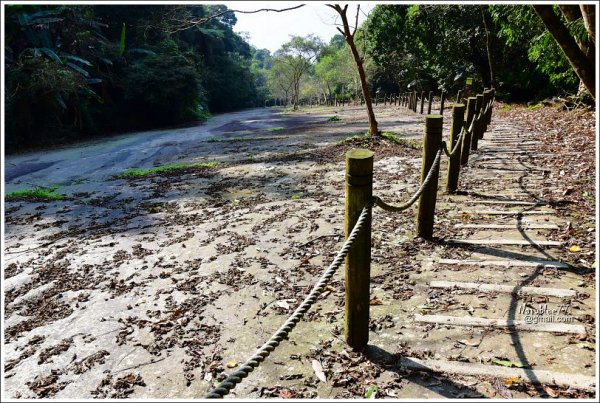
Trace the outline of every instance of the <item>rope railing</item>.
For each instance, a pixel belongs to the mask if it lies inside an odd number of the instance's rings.
[[[238,384],[258,367],[288,336],[305,314],[315,303],[335,273],[347,257],[346,270],[346,340],[353,349],[363,348],[368,343],[369,287],[371,232],[371,211],[375,205],[386,211],[396,213],[404,211],[420,200],[417,222],[417,234],[427,239],[431,237],[438,177],[442,153],[446,154],[450,159],[448,182],[450,180],[453,160],[457,159],[461,148],[468,153],[469,144],[462,144],[466,139],[465,134],[474,137],[481,135],[476,131],[488,124],[494,98],[493,89],[486,103],[478,103],[478,109],[468,128],[463,125],[464,105],[454,105],[453,110],[453,133],[461,132],[455,140],[451,133],[451,141],[455,143],[453,149],[449,152],[447,143],[442,140],[442,116],[432,115],[426,117],[425,128],[422,179],[419,187],[407,202],[397,206],[386,203],[380,197],[372,195],[373,153],[368,150],[352,150],[347,153],[346,206],[346,240],[332,262],[324,272],[301,303],[278,330],[237,370],[229,375],[205,396],[208,398],[222,398],[230,393]],[[429,162],[428,153],[436,153],[433,161]],[[412,99],[412,106],[416,105],[416,93]],[[406,98],[409,108],[411,101]],[[460,125],[455,128],[455,120]],[[458,171],[455,172],[457,182]],[[423,177],[426,169],[428,173]]]
[[[303,316],[312,306],[328,284],[332,277],[342,264],[354,242],[370,216],[370,212],[373,206],[373,201],[368,201],[364,207],[350,234],[347,238],[331,264],[324,272],[303,301],[289,317],[283,325],[272,335],[270,339],[261,346],[239,369],[232,373],[217,386],[206,395],[206,398],[221,398],[229,394],[231,390],[259,366],[292,331]]]
[[[395,206],[386,203],[379,196],[374,196],[374,201],[376,205],[386,211],[391,212],[401,212],[411,207],[419,198],[431,181],[435,173],[439,167],[441,160],[442,150],[440,149],[437,154],[433,163],[429,170],[427,175],[425,179],[419,188],[407,202],[402,204],[403,205]]]

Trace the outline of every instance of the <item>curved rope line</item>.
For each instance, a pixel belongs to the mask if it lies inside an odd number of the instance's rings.
[[[361,212],[351,232],[333,261],[320,278],[303,301],[289,317],[283,325],[272,335],[270,339],[261,346],[239,369],[232,373],[215,388],[206,395],[206,398],[221,398],[228,394],[232,389],[246,377],[267,358],[270,354],[289,334],[294,328],[306,312],[310,309],[324,289],[334,274],[343,262],[353,244],[369,217],[375,200],[369,200]]]
[[[399,206],[394,206],[386,203],[380,198],[376,196],[374,198],[375,205],[376,205],[386,211],[391,212],[400,212],[406,210],[416,202],[431,181],[440,164],[442,152],[442,147],[438,151],[436,156],[424,181],[422,183],[420,187],[411,198],[405,203]]]

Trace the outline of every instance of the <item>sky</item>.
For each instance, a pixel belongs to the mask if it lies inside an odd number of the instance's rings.
[[[311,34],[318,36],[327,43],[338,32],[334,24],[341,24],[341,20],[333,9],[325,6],[325,2],[313,2],[265,1],[261,2],[249,1],[222,2],[233,10],[257,10],[263,8],[281,9],[295,6],[305,3],[305,6],[298,9],[279,13],[275,12],[263,12],[252,14],[245,14],[235,13],[238,20],[234,28],[235,33],[245,32],[249,35],[248,40],[250,44],[260,49],[266,48],[273,53],[284,43],[288,41],[291,35],[304,36]],[[353,25],[356,13],[356,6],[360,3],[361,9],[359,17],[359,25],[366,19],[366,15],[375,7],[375,2],[349,2],[348,13],[349,22]]]

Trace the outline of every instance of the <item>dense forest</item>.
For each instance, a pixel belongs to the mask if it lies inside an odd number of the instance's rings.
[[[360,96],[361,89],[354,61],[343,35],[336,35],[327,44],[316,36],[292,37],[276,52],[253,48],[246,39],[233,31],[236,21],[235,14],[222,5],[12,5],[5,8],[6,39],[5,62],[6,147],[8,151],[87,138],[95,135],[170,126],[207,119],[211,114],[273,104],[273,99],[296,106],[303,100],[322,100]],[[565,55],[532,7],[524,5],[377,5],[358,30],[354,39],[363,59],[371,93],[394,93],[412,90],[455,91],[464,87],[467,78],[473,78],[477,86],[495,86],[499,97],[512,101],[532,101],[555,95],[581,93],[583,87]],[[595,48],[581,14],[556,11],[579,46],[590,54]]]

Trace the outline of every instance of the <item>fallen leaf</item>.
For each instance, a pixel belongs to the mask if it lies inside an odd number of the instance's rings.
[[[293,397],[293,396],[292,392],[288,389],[282,389],[280,392],[280,397],[285,398],[283,399],[288,399]]]
[[[383,305],[382,301],[380,300],[375,296],[370,300],[370,305],[374,306],[377,305]]]
[[[512,367],[523,368],[524,366],[522,363],[518,362],[517,363],[507,360],[503,360],[494,358],[493,360],[492,358],[492,363],[503,366],[508,367]]]
[[[313,359],[312,362],[312,367],[314,371],[317,378],[323,382],[326,382],[326,377],[321,364],[318,360]]]
[[[474,347],[478,347],[481,343],[481,341],[477,342],[471,341],[465,339],[461,340],[458,342],[464,345]]]
[[[519,382],[520,380],[520,378],[518,377],[511,377],[506,379],[505,378],[504,385],[506,385],[508,387],[512,386],[514,384]]]
[[[238,366],[238,365],[237,361],[233,360],[230,361],[226,363],[227,368],[234,368]]]
[[[544,389],[545,391],[550,397],[555,398],[559,396],[559,394],[557,391],[546,385],[544,385]]]
[[[569,248],[570,253],[571,252],[578,252],[582,249],[579,246],[575,245],[574,245]]]
[[[367,389],[365,393],[365,399],[373,399],[377,396],[376,395],[378,389],[376,385],[370,385]]]

